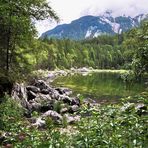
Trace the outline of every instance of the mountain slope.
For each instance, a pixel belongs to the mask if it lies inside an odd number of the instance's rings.
[[[109,13],[105,13],[104,15],[100,16],[85,16],[73,21],[69,24],[58,25],[58,26],[53,29],[46,32],[42,34],[41,38],[46,38],[44,37],[50,38],[52,37],[60,39],[63,38],[68,38],[72,39],[77,40],[96,37],[103,34],[108,34],[113,35],[117,33],[119,34],[122,32],[124,32],[134,27],[140,26],[139,25],[141,21],[144,17],[145,15],[142,14],[137,16],[133,18],[129,16],[122,16],[114,17]]]

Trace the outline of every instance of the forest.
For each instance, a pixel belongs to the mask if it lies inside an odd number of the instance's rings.
[[[38,39],[32,38],[31,40],[24,42],[20,45],[15,44],[16,48],[14,49],[9,48],[9,53],[6,53],[6,50],[2,50],[1,55],[1,71],[2,71],[8,67],[10,71],[20,73],[27,73],[33,70],[42,69],[46,69],[51,70],[59,68],[60,69],[69,69],[73,67],[91,67],[101,69],[127,69],[134,70],[135,74],[139,76],[148,70],[147,58],[148,54],[147,47],[147,29],[146,31],[148,25],[147,21],[144,21],[139,28],[135,28],[126,33],[121,34],[113,36],[105,35],[100,36],[96,38],[83,40],[81,41],[76,41],[68,39],[60,39],[62,40],[52,38],[50,39],[44,38],[46,39]],[[10,55],[7,60],[7,54]],[[4,37],[0,40],[4,39]]]
[[[41,69],[49,72],[57,70],[68,70],[72,68],[78,69],[83,67],[95,69],[120,70],[126,70],[128,74],[126,79],[131,79],[131,73],[133,80],[139,82],[143,78],[147,84],[148,68],[148,19],[142,21],[140,26],[132,29],[127,32],[112,36],[107,34],[96,37],[78,41],[67,39],[45,38],[38,38],[35,26],[35,21],[43,20],[49,18],[60,22],[60,19],[56,13],[45,0],[2,0],[0,3],[0,86],[0,147],[9,148],[44,148],[48,147],[53,148],[80,147],[89,148],[96,147],[107,148],[105,147],[116,148],[126,147],[133,148],[146,148],[148,144],[148,137],[147,120],[148,110],[147,106],[148,102],[148,94],[145,90],[140,94],[133,98],[130,96],[122,99],[121,103],[115,104],[98,104],[94,105],[90,103],[83,103],[84,95],[77,99],[71,99],[71,96],[66,96],[70,99],[65,101],[64,97],[62,101],[54,94],[54,97],[47,91],[49,87],[51,92],[58,92],[58,95],[68,95],[60,88],[51,88],[43,83],[45,88],[41,90],[40,81],[33,86],[29,81],[37,78],[32,73]],[[61,114],[63,103],[65,108],[68,108],[68,112],[70,116],[80,115],[81,120],[73,124],[69,124],[66,120],[66,115],[58,115],[61,121],[60,124],[56,122],[50,116],[45,117],[43,111],[47,109],[47,103],[49,108],[49,103],[55,97],[52,109],[57,113]],[[24,97],[19,95],[15,99],[11,94],[18,94],[22,91],[22,87],[14,92],[14,86],[22,86],[22,84],[26,85],[24,90],[27,91],[28,102],[22,104],[16,99]],[[43,101],[44,107],[39,110],[32,106],[24,108],[24,104],[35,100],[39,94],[41,95],[38,101]],[[40,128],[31,123],[36,119],[41,119],[40,116],[44,119],[39,124],[46,123],[43,127]],[[49,102],[44,101],[45,94],[48,95]],[[78,109],[73,109],[72,105],[78,107]],[[125,80],[125,75],[120,76]],[[130,101],[136,98],[136,101],[132,102]]]

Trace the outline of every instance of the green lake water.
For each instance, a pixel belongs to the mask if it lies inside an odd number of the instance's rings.
[[[76,94],[80,94],[87,98],[87,97],[92,98],[96,100],[101,103],[108,102],[112,102],[120,100],[120,98],[123,98],[127,96],[135,96],[138,94],[139,94],[144,91],[145,87],[143,82],[139,83],[131,83],[127,85],[125,85],[125,84],[122,79],[121,79],[119,74],[111,73],[93,73],[85,76],[78,74],[66,76],[58,77],[58,78],[54,80],[53,85],[58,87],[67,87],[72,89],[75,95]]]

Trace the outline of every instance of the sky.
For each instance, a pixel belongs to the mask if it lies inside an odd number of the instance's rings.
[[[77,19],[82,16],[88,15],[92,15],[97,16],[102,14],[106,11],[112,11],[112,15],[114,16],[125,15],[133,17],[139,14],[143,13],[147,14],[148,12],[148,0],[48,0],[49,4],[58,15],[59,16],[61,21],[60,22],[59,24],[58,24],[53,21],[52,23],[50,20],[46,20],[38,22],[37,22],[36,26],[39,33],[39,36],[44,32],[53,28],[57,25],[65,23],[69,23],[74,20]]]

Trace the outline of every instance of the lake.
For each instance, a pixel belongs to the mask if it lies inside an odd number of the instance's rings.
[[[87,98],[91,98],[101,103],[110,102],[116,102],[120,100],[122,98],[129,96],[135,96],[140,93],[143,92],[145,87],[143,82],[137,83],[131,83],[127,85],[126,85],[120,77],[120,74],[114,73],[91,73],[91,74],[84,76],[80,74],[71,75],[65,76],[63,76],[56,78],[52,84],[53,85],[59,87],[67,87],[72,89],[75,95],[76,94],[80,94]]]

